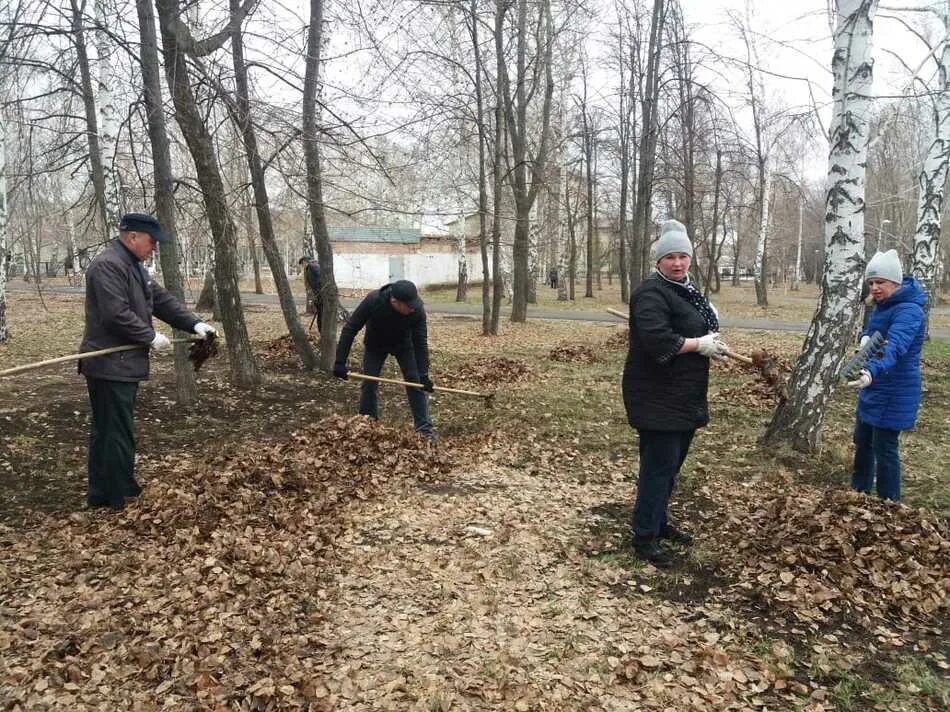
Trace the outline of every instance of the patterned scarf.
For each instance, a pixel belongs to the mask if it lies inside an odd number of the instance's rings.
[[[719,323],[716,311],[712,305],[693,284],[690,280],[688,276],[681,282],[672,280],[666,277],[657,269],[656,274],[665,281],[675,287],[683,298],[685,298],[700,314],[703,318],[707,328],[707,332],[719,332]]]

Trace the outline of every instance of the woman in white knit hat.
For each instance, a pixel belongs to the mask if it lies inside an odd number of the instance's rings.
[[[628,421],[639,434],[639,456],[638,488],[632,523],[633,545],[638,556],[659,566],[671,566],[674,562],[671,553],[659,543],[663,540],[686,545],[692,542],[691,536],[672,525],[667,518],[667,509],[677,475],[687,455],[695,430],[708,422],[707,395],[710,357],[722,356],[727,348],[718,335],[719,324],[715,309],[688,279],[693,249],[685,228],[679,221],[670,220],[663,223],[660,237],[655,246],[656,272],[643,281],[631,297],[629,307],[629,352],[624,370],[622,390]]]
[[[901,493],[901,465],[899,455],[899,432],[914,428],[919,407],[921,392],[920,355],[926,332],[925,304],[927,295],[912,276],[904,276],[899,256],[895,250],[876,253],[868,263],[864,277],[876,306],[862,334],[862,345],[876,330],[886,338],[886,345],[880,353],[867,361],[859,377],[847,384],[859,389],[854,436],[855,452],[851,486],[857,490],[870,493],[874,484],[880,498],[899,501]]]

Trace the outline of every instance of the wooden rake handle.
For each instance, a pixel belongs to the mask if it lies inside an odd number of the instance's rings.
[[[145,348],[149,348],[149,344],[130,344],[119,346],[111,347],[94,351],[78,353],[23,365],[0,371],[0,377],[10,376],[48,366],[121,352]],[[170,343],[190,343],[198,340],[202,337],[195,336],[186,338],[172,339]]]
[[[749,365],[755,365],[753,360],[749,357],[728,350],[724,352],[725,356]],[[625,314],[617,310],[610,308],[606,308],[606,311],[611,314],[627,321],[630,318]]]
[[[418,388],[423,389],[422,383],[417,383],[368,375],[354,372],[348,372],[348,377],[356,379]],[[450,388],[439,386],[434,386],[433,391],[478,397],[487,399],[491,399],[494,394],[486,394],[468,390]]]

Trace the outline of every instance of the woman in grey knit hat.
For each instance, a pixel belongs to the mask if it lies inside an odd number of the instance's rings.
[[[660,544],[661,539],[688,546],[692,537],[668,521],[667,509],[677,476],[688,452],[695,430],[708,422],[707,396],[710,358],[722,356],[728,349],[718,335],[718,318],[714,308],[690,281],[689,272],[693,249],[685,228],[679,221],[670,220],[663,223],[660,237],[655,246],[656,271],[643,281],[631,297],[629,307],[629,346],[622,387],[628,422],[639,434],[639,459],[638,488],[632,523],[633,546],[638,556],[659,566],[671,566],[674,562],[671,553]]]

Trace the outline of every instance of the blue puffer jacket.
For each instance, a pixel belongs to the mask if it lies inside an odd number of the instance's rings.
[[[881,357],[869,359],[865,367],[872,376],[871,385],[860,391],[857,408],[858,419],[872,426],[892,430],[908,430],[914,427],[921,396],[920,354],[926,331],[925,314],[926,294],[913,277],[907,276],[900,287],[889,297],[876,305],[863,335],[879,331],[888,340]]]

